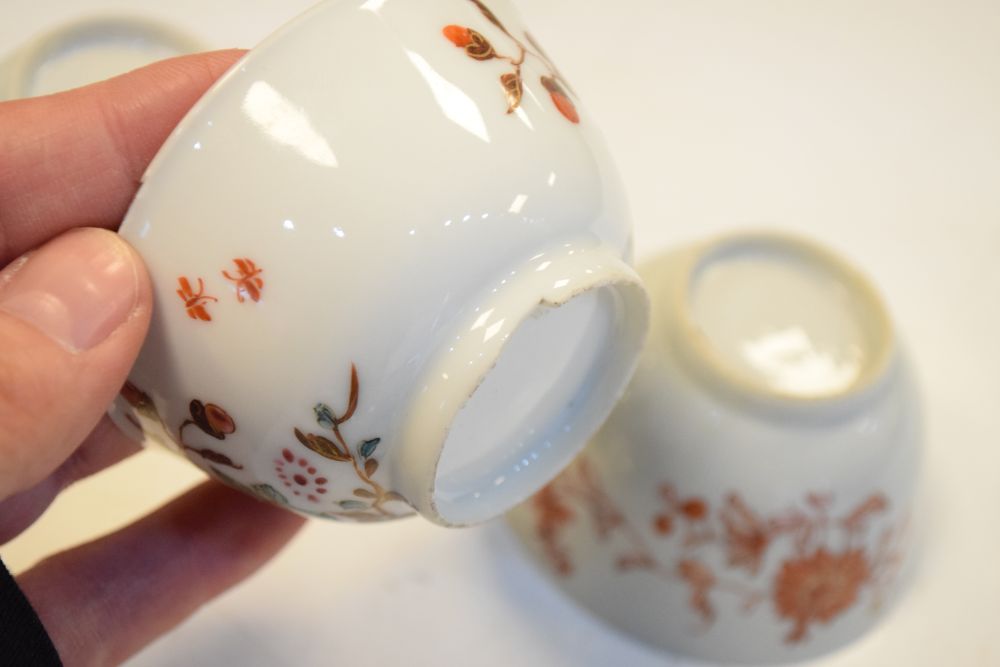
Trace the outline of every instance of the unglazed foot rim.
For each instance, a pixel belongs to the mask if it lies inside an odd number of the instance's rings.
[[[423,388],[404,427],[403,468],[412,472],[417,484],[410,489],[402,479],[397,482],[421,513],[444,526],[468,525],[496,516],[526,499],[569,463],[607,418],[634,372],[650,321],[648,298],[634,269],[603,247],[568,242],[549,252],[536,254],[519,270],[520,279],[485,291],[491,296],[455,330],[468,333],[428,365]],[[505,467],[484,473],[493,482],[454,499],[446,499],[440,488],[439,468],[452,425],[495,369],[516,332],[532,317],[545,317],[547,310],[561,308],[582,298],[602,299],[611,307],[602,312],[609,333],[606,347],[591,361],[572,401],[580,403],[573,424],[550,422],[551,428],[539,433],[523,447],[524,455],[508,456]],[[493,311],[493,318],[484,320],[481,313]],[[566,344],[576,344],[579,339],[568,338]]]

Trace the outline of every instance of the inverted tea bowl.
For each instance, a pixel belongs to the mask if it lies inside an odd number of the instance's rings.
[[[137,427],[234,487],[305,514],[369,521],[419,513],[441,524],[462,525],[493,517],[536,491],[566,464],[605,418],[631,376],[647,327],[647,297],[630,265],[631,233],[615,170],[596,131],[558,72],[528,35],[508,3],[459,0],[326,1],[273,36],[236,65],[191,111],[152,162],[120,232],[146,260],[154,282],[156,309],[149,337],[112,416],[125,428]]]
[[[137,16],[110,14],[78,19],[36,36],[0,63],[0,101],[45,95],[93,83],[162,59],[203,50],[203,43],[175,27],[152,18]]]
[[[808,658],[841,647],[876,625],[902,592],[914,553],[911,521],[921,450],[921,416],[914,375],[882,303],[868,281],[847,263],[813,242],[774,233],[745,233],[701,243],[657,257],[640,267],[654,305],[650,339],[626,396],[579,458],[549,486],[509,515],[518,535],[558,583],[586,608],[632,636],[660,648],[714,661],[771,664]]]

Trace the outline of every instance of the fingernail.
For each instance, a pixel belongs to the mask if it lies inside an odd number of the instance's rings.
[[[134,257],[122,240],[112,232],[96,229],[80,229],[66,233],[11,264],[0,273],[0,309],[32,325],[63,346],[74,351],[89,349],[101,342],[129,318],[138,301],[138,280]]]

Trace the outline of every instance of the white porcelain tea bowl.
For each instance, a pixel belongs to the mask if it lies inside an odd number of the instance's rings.
[[[162,59],[204,50],[202,42],[179,28],[151,18],[138,16],[110,14],[79,19],[58,27],[34,38],[0,63],[0,100],[9,100],[48,94],[81,86],[108,78]]]
[[[764,232],[731,235],[658,257],[639,268],[654,303],[650,339],[624,399],[578,459],[551,484],[508,516],[529,550],[570,596],[617,628],[655,647],[712,661],[772,664],[812,657],[842,646],[871,628],[899,596],[912,556],[912,510],[921,450],[921,419],[915,379],[881,300],[864,277],[844,261],[814,243],[781,234]]]
[[[343,0],[322,3],[250,52],[193,108],[151,164],[120,232],[144,257],[154,281],[155,312],[149,337],[112,416],[125,428],[139,428],[234,487],[307,515],[370,521],[419,513],[443,525],[463,525],[496,516],[536,491],[570,461],[609,413],[635,368],[648,323],[648,298],[629,262],[632,232],[614,167],[592,122],[505,0]]]

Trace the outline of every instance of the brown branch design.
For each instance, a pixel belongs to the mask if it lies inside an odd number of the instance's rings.
[[[203,403],[199,400],[192,400],[189,405],[190,416],[179,425],[176,441],[183,450],[212,463],[238,469],[243,469],[242,465],[233,461],[229,456],[210,448],[200,448],[189,445],[184,438],[184,431],[190,426],[195,426],[209,436],[221,441],[236,430],[235,422],[225,410],[213,403]],[[155,423],[166,432],[168,429],[148,394],[137,387],[131,382],[127,381],[120,391],[120,396],[134,410],[135,414],[126,413],[126,417],[145,434],[147,429],[142,425],[143,420]]]
[[[481,0],[470,0],[487,20],[513,42],[517,55],[507,55],[499,52],[485,36],[470,27],[451,24],[444,27],[441,32],[456,47],[463,48],[467,56],[478,61],[498,60],[508,62],[512,69],[500,75],[499,79],[507,104],[506,113],[511,114],[520,106],[524,92],[524,85],[522,67],[528,54],[539,60],[548,71],[548,75],[540,76],[540,83],[548,93],[555,107],[566,119],[575,124],[580,122],[579,114],[567,91],[573,92],[553,64],[529,34],[525,32],[523,41],[511,32]]]
[[[340,511],[323,514],[331,516],[357,519],[390,517],[394,515],[383,508],[386,502],[408,502],[401,494],[387,489],[373,478],[380,464],[374,456],[382,439],[378,437],[362,440],[354,449],[347,444],[340,427],[355,414],[359,400],[360,386],[356,367],[352,363],[348,404],[343,413],[339,416],[326,403],[320,403],[313,407],[317,423],[332,433],[332,439],[320,434],[306,433],[297,428],[293,431],[300,444],[327,459],[352,465],[355,475],[364,486],[353,489],[354,498],[337,501]]]
[[[352,448],[348,444],[340,428],[356,414],[360,395],[360,383],[356,366],[352,363],[347,406],[339,416],[325,403],[316,404],[313,409],[318,424],[329,431],[330,437],[320,433],[308,433],[293,427],[293,433],[300,444],[321,457],[340,463],[349,463],[359,484],[352,492],[351,498],[332,501],[333,508],[329,510],[315,510],[294,506],[296,510],[328,518],[375,521],[398,516],[384,508],[390,502],[410,504],[401,494],[386,488],[374,478],[380,464],[376,455],[382,438],[376,437],[363,440]],[[288,494],[300,496],[312,503],[325,502],[329,481],[317,465],[287,447],[274,459],[275,471],[287,490],[287,494],[266,483],[242,483],[222,471],[220,466],[242,471],[244,466],[216,449],[191,445],[185,438],[187,429],[194,427],[209,437],[222,441],[237,430],[235,421],[226,410],[216,404],[195,399],[189,402],[189,416],[183,420],[177,431],[176,440],[187,455],[205,460],[207,471],[228,485],[278,505],[291,506]],[[136,412],[128,418],[154,420],[166,428],[149,395],[127,382],[120,395]]]

